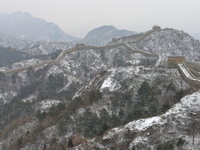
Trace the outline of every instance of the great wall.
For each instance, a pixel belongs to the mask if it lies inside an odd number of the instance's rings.
[[[162,61],[162,56],[156,53],[148,53],[139,49],[137,50],[131,47],[129,44],[139,43],[140,42],[146,37],[156,31],[167,30],[172,30],[168,28],[162,29],[158,26],[154,26],[152,30],[145,32],[147,33],[142,33],[125,37],[117,38],[113,38],[112,42],[118,42],[120,43],[106,45],[104,46],[96,47],[98,46],[86,46],[86,45],[82,43],[76,44],[76,47],[66,50],[62,51],[61,53],[56,59],[52,60],[52,59],[44,61],[44,62],[29,66],[15,69],[6,71],[3,72],[6,74],[12,74],[16,72],[19,72],[27,70],[31,67],[34,69],[50,63],[53,63],[54,65],[58,65],[59,63],[67,53],[73,52],[77,50],[79,51],[87,49],[100,50],[110,49],[115,48],[122,46],[126,47],[135,53],[138,53],[147,57],[153,57],[157,58],[157,62],[155,63],[155,67],[157,67],[162,66],[163,60]],[[175,56],[169,56],[168,61],[168,68],[177,68],[179,71],[184,80],[189,84],[195,86],[200,87],[200,78],[199,80],[200,74],[200,63],[196,62],[185,62],[185,57],[183,56],[179,56],[173,57]],[[132,38],[136,39],[136,40],[125,42],[120,42],[128,38]],[[170,59],[173,58],[174,60]]]
[[[189,66],[185,65],[187,64],[185,61],[185,57],[183,56],[169,56],[168,59],[168,68],[176,68],[180,71],[179,72],[184,80],[189,84],[193,86],[200,87],[200,81],[199,77],[200,75],[197,71],[193,70],[194,69],[195,69],[195,66],[197,69],[197,63],[192,62],[192,64],[190,61],[189,65],[190,64]],[[198,67],[200,67],[199,65]],[[192,70],[191,68],[193,68]]]
[[[40,63],[30,66],[14,69],[12,70],[4,71],[5,74],[12,74],[16,72],[19,72],[27,70],[31,67],[35,69],[36,68],[38,68],[49,63],[54,63],[52,64],[58,65],[59,63],[66,54],[77,50],[91,49],[96,50],[103,50],[107,49],[116,48],[122,46],[124,46],[133,51],[135,52],[133,53],[139,53],[147,57],[154,57],[158,58],[158,59],[160,63],[159,55],[157,54],[153,54],[145,52],[141,50],[136,50],[132,48],[129,44],[134,43],[138,43],[142,40],[147,36],[154,32],[155,31],[159,31],[155,29],[148,31],[146,33],[138,34],[141,35],[137,37],[139,37],[137,40],[129,42],[122,42],[114,44],[107,45],[98,47],[96,46],[85,46],[87,45],[80,43],[82,44],[76,44],[76,48],[75,46],[74,48],[62,51],[60,55],[54,60],[50,59]]]

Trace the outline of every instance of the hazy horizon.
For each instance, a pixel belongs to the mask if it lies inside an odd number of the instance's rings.
[[[200,1],[196,0],[178,0],[174,1],[170,0],[124,0],[123,2],[120,0],[95,0],[97,1],[89,0],[59,0],[55,1],[51,0],[50,1],[44,0],[40,1],[36,0],[0,0],[1,3],[0,8],[0,12],[8,14],[11,14],[17,11],[25,12],[29,12],[33,17],[43,19],[48,22],[52,22],[57,25],[65,32],[72,35],[83,37],[91,30],[98,27],[105,25],[112,25],[119,29],[124,29],[139,32],[145,31],[151,29],[153,25],[158,25],[163,28],[167,27],[185,31],[189,33],[200,33],[200,22],[197,17],[200,12],[199,5],[200,7]]]

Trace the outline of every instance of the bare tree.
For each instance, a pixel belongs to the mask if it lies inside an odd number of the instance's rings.
[[[195,135],[195,131],[199,129],[200,129],[200,125],[199,127],[200,122],[195,119],[194,119],[189,123],[188,127],[189,129],[189,133],[192,134],[193,138],[193,144],[194,146]]]

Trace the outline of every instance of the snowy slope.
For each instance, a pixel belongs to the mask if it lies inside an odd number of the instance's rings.
[[[187,131],[189,125],[194,119],[198,120],[198,117],[200,113],[200,91],[199,91],[181,99],[181,102],[176,104],[168,111],[163,115],[145,119],[140,119],[129,123],[124,126],[112,129],[103,135],[103,140],[115,139],[118,144],[128,141],[129,143],[129,149],[131,149],[134,145],[136,148],[147,149],[149,148],[154,149],[161,143],[165,143],[169,142],[176,146],[177,139],[182,138],[186,141],[182,148],[188,149],[192,149],[197,150],[200,146],[199,137],[200,139],[200,134],[196,132],[195,139],[195,146],[192,145],[192,136]],[[131,138],[126,135],[128,133],[137,133],[136,137]],[[159,137],[155,140],[155,133],[157,137]]]
[[[152,53],[157,53],[162,56],[166,63],[167,57],[165,56],[170,56],[172,55],[179,56],[181,55],[186,56],[186,60],[189,61],[200,61],[199,59],[200,57],[200,41],[193,38],[193,37],[186,33],[185,32],[173,29],[174,30],[166,30],[156,31],[144,38],[141,42],[132,44],[132,46],[146,51]]]
[[[0,45],[4,47],[12,47],[19,50],[27,52],[31,54],[37,55],[40,54],[49,54],[57,51],[58,50],[64,50],[69,49],[75,46],[75,43],[73,42],[68,43],[66,42],[56,42],[40,41],[34,42],[36,41],[21,39],[9,34],[0,32]]]
[[[195,119],[199,122],[200,112],[200,91],[191,94],[196,89],[185,82],[181,77],[177,69],[172,69],[161,67],[155,67],[155,62],[147,66],[142,66],[140,62],[152,59],[132,51],[124,46],[99,50],[88,49],[72,51],[66,54],[62,60],[57,64],[47,64],[36,69],[31,69],[11,75],[0,73],[0,86],[1,84],[0,94],[1,108],[8,106],[14,99],[22,105],[26,104],[34,107],[33,112],[38,110],[47,111],[50,107],[59,103],[59,100],[55,100],[52,96],[57,96],[67,105],[74,102],[78,102],[78,108],[74,113],[57,119],[51,126],[45,126],[46,121],[42,123],[46,128],[41,130],[34,140],[30,140],[24,145],[22,149],[42,149],[45,142],[49,147],[53,138],[58,138],[57,143],[61,143],[66,144],[70,138],[73,138],[80,134],[84,140],[77,145],[76,149],[93,149],[97,148],[104,149],[109,149],[113,146],[120,149],[132,149],[136,148],[137,150],[158,149],[159,144],[171,144],[176,150],[178,139],[182,138],[185,142],[183,146],[186,149],[196,149],[200,146],[199,137],[199,133],[195,134],[195,146],[192,148],[192,136],[190,131],[189,124]],[[189,54],[188,58],[192,59],[199,56],[195,52],[200,44],[181,31],[169,30],[163,30],[160,32],[156,31],[146,37],[138,43],[131,43],[133,48],[140,49],[152,53],[158,52],[164,59],[168,55]],[[0,148],[6,143],[8,147],[12,142],[12,135],[16,135],[15,143],[21,134],[26,139],[25,132],[18,131],[18,128],[27,130],[27,126],[34,132],[33,126],[37,127],[38,123],[35,117],[36,124],[32,123],[26,125],[22,125],[9,132],[8,136],[0,142]],[[142,105],[138,90],[145,81],[150,87],[151,97],[144,99],[145,103]],[[11,67],[16,67],[24,66],[35,63],[36,59],[14,64]],[[187,95],[177,104],[176,96],[182,92],[192,95]],[[100,133],[103,123],[108,123],[112,128],[104,132]],[[140,119],[135,119],[133,114],[134,110],[141,111]],[[162,114],[157,116],[151,113],[150,106],[155,106],[157,110],[156,114]],[[92,101],[90,97],[93,93],[95,96],[100,93],[98,100]],[[173,107],[164,113],[163,107],[166,104]],[[2,125],[7,117],[5,114],[1,119]],[[59,131],[58,126],[63,123],[61,127],[66,130]],[[188,54],[186,50],[190,50],[195,53]],[[169,43],[174,46],[167,49]],[[186,43],[183,50],[180,45]],[[148,116],[154,116],[156,117],[145,118]],[[53,95],[44,95],[49,93]],[[43,98],[47,96],[51,96],[48,98]],[[45,52],[48,51],[43,47]],[[49,45],[54,45],[54,42]],[[2,70],[7,68],[1,68]]]

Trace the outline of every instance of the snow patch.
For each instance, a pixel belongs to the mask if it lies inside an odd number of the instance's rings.
[[[31,95],[27,98],[21,100],[24,102],[28,102],[27,101],[33,102],[34,99],[37,99],[37,96],[35,95]]]
[[[101,91],[106,88],[110,89],[109,90],[109,91],[113,91],[118,90],[121,86],[121,85],[116,83],[118,82],[114,80],[114,77],[116,73],[117,69],[111,68],[113,69],[109,69],[108,72],[112,72],[110,76],[106,78],[106,81],[105,79],[100,89],[100,91]]]
[[[59,104],[61,102],[58,100],[46,99],[48,100],[44,100],[39,103],[41,112],[45,111],[53,106],[55,106]]]
[[[50,75],[55,75],[63,73],[63,70],[61,69],[57,66],[53,66],[52,68],[48,70],[47,75],[47,79],[49,76]]]
[[[143,131],[156,124],[162,124],[165,122],[161,122],[161,117],[157,116],[155,117],[154,117],[146,119],[140,119],[136,121],[128,123],[129,124],[125,125],[125,128],[129,128],[133,130],[133,129],[136,130]]]

